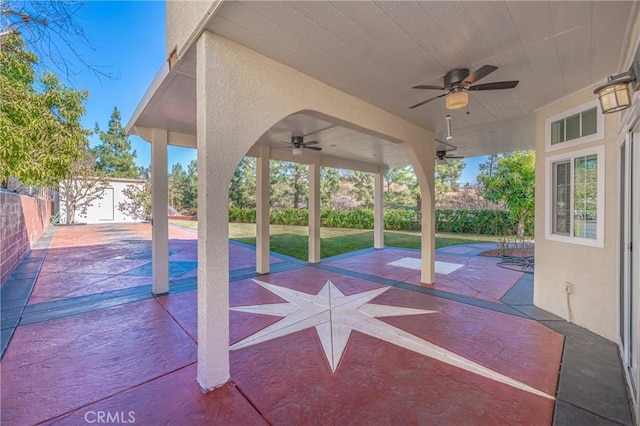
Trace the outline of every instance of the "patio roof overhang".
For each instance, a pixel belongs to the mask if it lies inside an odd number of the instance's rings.
[[[468,157],[535,147],[534,111],[542,106],[599,83],[608,75],[619,71],[630,27],[638,11],[637,2],[406,2],[399,3],[341,2],[264,2],[222,1],[199,29],[214,32],[434,132],[437,139],[446,140],[445,115],[451,114],[453,122],[453,144],[458,147],[456,154]],[[196,96],[194,39],[177,50],[177,60],[171,70],[167,64],[159,73],[128,124],[128,131],[149,140],[148,134],[153,127],[169,130],[169,144],[196,147]],[[400,146],[298,113],[277,123],[256,144],[279,148],[293,133],[309,135],[320,142],[324,156],[379,170],[408,164]],[[499,69],[481,81],[520,80],[518,87],[508,90],[470,92],[469,108],[447,111],[443,98],[411,110],[409,106],[441,93],[412,89],[415,84],[442,85],[442,76],[451,69],[463,66],[473,70],[485,64],[498,65]],[[448,149],[441,143],[436,149]]]

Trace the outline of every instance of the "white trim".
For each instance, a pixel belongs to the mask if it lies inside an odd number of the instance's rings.
[[[577,145],[604,139],[605,135],[604,115],[603,115],[599,101],[596,99],[580,105],[571,109],[562,112],[550,117],[545,120],[545,151],[548,152],[572,147]],[[593,108],[596,107],[597,123],[596,121],[597,133],[566,141],[553,145],[551,143],[551,127],[552,123]]]
[[[604,192],[605,188],[605,175],[604,171],[605,165],[605,150],[603,145],[570,152],[549,157],[545,159],[545,239],[555,241],[601,248],[604,248],[605,201],[605,196]],[[552,167],[554,163],[564,160],[570,161],[571,165],[571,183],[572,189],[571,196],[573,201],[573,160],[578,157],[580,157],[597,154],[597,210],[596,239],[560,235],[552,233],[552,225],[553,205],[552,198],[553,190],[552,186],[554,180],[552,176],[553,171]],[[573,234],[573,220],[570,233]],[[573,202],[571,211],[573,217]]]

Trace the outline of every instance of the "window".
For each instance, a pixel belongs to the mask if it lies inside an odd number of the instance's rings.
[[[553,200],[553,234],[570,235],[570,193],[571,189],[570,180],[570,163],[567,161],[562,161],[553,164],[554,172],[554,183],[553,187],[554,193]]]
[[[600,111],[600,107],[596,100],[573,109],[551,117],[546,120],[546,130],[547,150],[559,149],[604,138],[604,129],[603,116]]]
[[[554,240],[603,247],[604,217],[604,147],[600,146],[596,148],[575,152],[547,159],[547,187],[548,201],[546,238]]]

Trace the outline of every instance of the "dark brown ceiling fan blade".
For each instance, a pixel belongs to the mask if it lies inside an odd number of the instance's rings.
[[[484,65],[467,76],[463,81],[464,84],[469,85],[485,77],[493,72],[499,68],[497,66],[489,65]]]
[[[413,109],[423,105],[434,100],[448,95],[448,93],[445,93],[429,99],[419,103],[410,107],[410,109]]]
[[[306,143],[301,146],[301,147],[306,149],[318,151],[321,151],[322,149],[321,147],[309,146],[308,147]]]
[[[319,143],[318,141],[314,140],[310,141],[307,141],[303,142],[303,145],[315,145]]]
[[[472,91],[491,90],[507,89],[514,88],[518,85],[519,81],[503,81],[501,82],[497,82],[480,84],[468,87],[468,90]]]
[[[414,89],[436,90],[445,90],[445,88],[441,86],[429,85],[417,85],[412,87]]]

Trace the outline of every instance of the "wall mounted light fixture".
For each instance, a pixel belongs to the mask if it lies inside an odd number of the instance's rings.
[[[602,108],[602,113],[611,113],[621,111],[630,107],[632,94],[630,90],[630,85],[634,92],[638,89],[639,84],[638,79],[640,75],[640,61],[634,61],[628,71],[608,77],[606,84],[600,86],[594,90],[594,94],[597,94]]]

